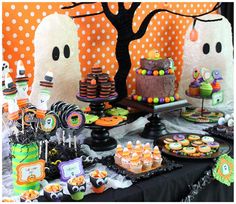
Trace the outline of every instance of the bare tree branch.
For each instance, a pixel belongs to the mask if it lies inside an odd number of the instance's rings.
[[[87,14],[75,16],[70,16],[73,18],[79,18],[91,16],[99,15],[105,12],[103,11],[101,11],[97,13]]]
[[[133,2],[130,8],[129,9],[130,12],[134,13],[139,6],[140,6],[141,2]]]
[[[118,2],[118,11],[119,13],[122,12],[126,11],[124,4],[124,2]]]
[[[200,17],[208,14],[211,13],[219,8],[220,8],[221,5],[218,3],[209,11],[201,14],[195,15],[188,15],[175,12],[165,9],[158,9],[154,10],[147,15],[141,24],[137,32],[134,34],[132,38],[133,40],[141,38],[145,33],[148,26],[153,16],[158,13],[163,12],[167,12],[172,14],[181,16],[186,17],[197,18],[198,21],[199,19],[198,17]],[[202,19],[199,20],[207,22],[213,21],[214,20],[209,20],[207,21]]]
[[[86,4],[93,4],[97,2],[83,2],[75,3],[77,2],[72,2],[72,5],[68,6],[65,6],[60,9],[69,9],[74,8],[81,5]]]
[[[116,27],[117,27],[117,22],[116,15],[113,14],[110,10],[108,4],[108,2],[101,2],[103,9],[104,12],[109,21]]]

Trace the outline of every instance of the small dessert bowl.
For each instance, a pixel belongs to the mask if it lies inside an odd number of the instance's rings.
[[[38,199],[40,195],[38,191],[30,189],[31,190],[24,191],[20,196],[20,202],[38,202]]]
[[[105,187],[108,181],[107,177],[107,173],[108,172],[104,171],[95,170],[90,173],[90,181],[92,185],[92,190],[96,193],[103,193],[105,189]]]
[[[56,202],[61,202],[63,198],[63,187],[59,184],[55,183],[53,184],[48,184],[48,185],[44,187],[44,190],[43,188],[45,198],[49,201]]]
[[[8,197],[4,197],[3,199],[2,197],[2,202],[15,202],[17,201],[13,199]]]
[[[85,197],[84,196],[86,189],[86,182],[84,176],[80,176],[73,178],[69,179],[67,183],[67,187],[72,199],[75,200],[81,200]]]

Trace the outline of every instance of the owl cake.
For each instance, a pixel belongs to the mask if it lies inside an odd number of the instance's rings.
[[[143,144],[139,141],[138,141],[134,144],[130,141],[125,145],[127,146],[123,147],[119,144],[117,145],[116,152],[114,156],[115,164],[127,170],[136,174],[137,174],[150,171],[160,167],[162,163],[162,157],[159,149],[157,145],[152,149],[150,144],[149,143]]]
[[[111,77],[106,73],[102,73],[102,68],[97,64],[96,64],[92,67],[91,71],[92,73],[87,74],[87,75],[85,79],[81,79],[80,82],[79,93],[80,97],[83,97],[91,99],[100,98],[108,98],[112,96],[116,96],[117,94],[115,91],[115,82],[113,77]]]
[[[140,68],[136,69],[136,94],[132,96],[133,100],[157,104],[160,104],[172,102],[179,100],[179,95],[175,91],[175,68],[173,60],[170,58],[161,58],[159,52],[154,49],[148,52],[148,57],[140,59]]]

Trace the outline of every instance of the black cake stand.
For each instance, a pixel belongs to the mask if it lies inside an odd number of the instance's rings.
[[[156,105],[154,104],[147,104],[149,103],[135,101],[128,97],[126,98],[125,98],[119,102],[120,105],[130,107],[147,112],[153,114],[148,118],[149,122],[145,125],[145,127],[141,135],[143,138],[154,139],[155,139],[163,135],[168,133],[165,126],[161,121],[160,114],[164,112],[170,112],[168,111],[178,110],[184,107],[186,107],[192,105],[188,103],[187,100],[179,100],[174,102]]]
[[[107,151],[113,149],[117,146],[117,141],[113,138],[109,136],[109,129],[120,126],[126,124],[126,122],[125,121],[115,126],[110,127],[106,127],[100,126],[93,124],[89,125],[85,125],[86,128],[92,129],[91,135],[92,136],[85,139],[84,143],[90,146],[90,148],[96,151]],[[90,102],[89,106],[91,110],[88,114],[93,114],[99,116],[97,117],[102,117],[106,116],[104,111],[105,109],[104,102],[110,102],[115,100],[118,96],[118,94],[111,96],[107,98],[100,98],[90,99],[86,97],[81,97],[78,92],[76,96],[78,100],[85,102]]]

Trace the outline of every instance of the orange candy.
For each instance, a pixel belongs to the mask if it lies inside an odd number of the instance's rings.
[[[152,103],[153,102],[153,98],[148,97],[150,98],[147,99],[148,103]]]
[[[168,103],[170,102],[170,98],[169,97],[165,97],[165,102]]]
[[[96,85],[96,80],[94,79],[92,79],[90,83],[93,85]]]
[[[171,69],[169,69],[168,72],[170,74],[174,74],[174,71]]]
[[[159,74],[157,70],[154,70],[153,73],[154,76],[158,76],[158,74]]]
[[[178,93],[175,94],[175,99],[178,100],[180,99],[180,97]]]
[[[137,97],[137,95],[133,95],[133,99],[136,100],[137,100],[138,95]]]
[[[139,69],[138,72],[138,74],[142,74],[142,69]]]

